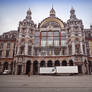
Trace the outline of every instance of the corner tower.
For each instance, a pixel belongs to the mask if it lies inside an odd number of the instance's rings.
[[[33,39],[34,35],[33,37],[36,27],[36,26],[33,21],[31,15],[32,13],[30,9],[28,9],[26,17],[24,20],[19,22],[18,33],[17,41],[16,44],[17,44],[16,47],[16,56],[15,60],[17,64],[16,70],[16,74],[22,74],[26,72],[25,69],[27,60],[31,60],[29,59],[32,55],[33,57]],[[17,70],[20,70],[20,72],[17,72]]]
[[[86,71],[82,71],[85,69],[82,70],[82,69],[84,66],[83,62],[84,64],[86,60],[87,62],[87,58],[85,57],[86,55],[86,51],[85,36],[84,29],[83,25],[82,20],[78,19],[76,16],[74,8],[71,8],[70,13],[70,18],[67,22],[67,27],[68,41],[67,40],[68,44],[68,52],[71,57],[72,57],[75,64],[76,65],[78,65],[78,68],[81,73],[84,73]]]

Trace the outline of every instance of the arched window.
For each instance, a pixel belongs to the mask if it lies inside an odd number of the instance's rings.
[[[49,60],[47,64],[48,67],[52,67],[52,63],[53,64],[51,60]]]
[[[40,66],[41,67],[45,67],[46,65],[45,66],[45,61],[41,61]]]
[[[67,66],[67,61],[65,60],[62,61],[62,66]]]
[[[30,72],[31,68],[31,61],[29,61],[31,60],[27,61],[26,66],[26,74],[28,74]]]
[[[56,60],[54,66],[60,66],[60,61]]]
[[[20,54],[24,54],[24,50],[25,46],[21,46],[20,49]]]
[[[69,65],[72,66],[73,66],[73,61],[71,60],[69,60]]]
[[[8,70],[8,62],[5,62],[3,65],[3,70]]]
[[[33,64],[33,74],[38,74],[38,61],[34,61]]]

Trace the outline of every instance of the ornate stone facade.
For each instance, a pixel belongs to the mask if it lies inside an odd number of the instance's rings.
[[[9,64],[4,65],[5,61],[6,61],[12,65],[11,68],[13,74],[29,74],[27,73],[34,74],[39,74],[40,67],[44,67],[61,66],[73,66],[77,65],[79,73],[86,74],[90,74],[92,71],[92,34],[92,27],[89,28],[91,29],[84,29],[84,27],[82,21],[76,17],[75,10],[72,8],[70,11],[70,19],[66,22],[68,23],[63,22],[62,20],[57,17],[56,18],[56,13],[54,9],[52,8],[50,12],[50,16],[46,18],[38,24],[38,28],[34,23],[32,19],[31,14],[32,14],[30,8],[27,12],[27,15],[25,19],[24,20],[19,22],[19,24],[18,31],[12,32],[14,36],[15,33],[15,37],[14,41],[11,37],[9,40],[11,45],[11,49],[12,49],[10,52],[11,60],[9,61],[7,57],[2,57],[6,55],[5,54],[4,52],[8,53],[5,48],[7,48],[3,46],[5,50],[3,51],[2,45],[2,40],[4,43],[4,45],[7,41],[7,45],[8,47],[8,43],[7,39],[5,40],[2,39],[3,36],[1,36],[0,41],[0,66],[1,72],[5,70],[5,69],[9,69],[8,66]],[[2,50],[3,52],[3,54],[2,55]]]

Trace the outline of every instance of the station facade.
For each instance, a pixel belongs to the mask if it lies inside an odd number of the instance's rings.
[[[39,74],[40,68],[40,67],[44,67],[63,66],[78,66],[78,72],[82,74],[91,74],[92,70],[92,27],[91,25],[89,29],[85,29],[81,19],[78,19],[76,16],[74,8],[73,7],[70,11],[70,19],[67,20],[67,23],[63,22],[60,18],[56,17],[56,13],[53,7],[52,8],[50,11],[49,17],[46,18],[39,23],[38,26],[36,25],[32,19],[31,15],[32,13],[30,9],[27,12],[27,14],[24,20],[19,22],[19,25],[18,30],[14,31],[7,32],[0,36],[0,72],[2,72],[5,70],[10,70],[12,74],[29,74],[27,73],[34,74]]]

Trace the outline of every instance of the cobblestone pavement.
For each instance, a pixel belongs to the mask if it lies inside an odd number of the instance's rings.
[[[70,76],[47,76],[37,75],[33,75],[29,77],[25,75],[0,75],[0,92],[18,92],[16,91],[21,92],[92,92],[92,75],[86,75]]]

